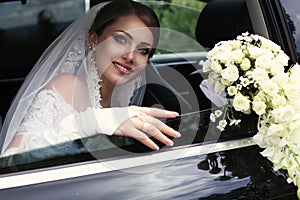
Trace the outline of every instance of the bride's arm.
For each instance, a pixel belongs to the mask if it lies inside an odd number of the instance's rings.
[[[44,147],[101,133],[109,135],[113,134],[131,137],[136,139],[143,143],[150,148],[157,150],[158,146],[147,136],[150,135],[169,146],[174,143],[165,136],[179,137],[181,135],[154,117],[171,118],[177,117],[177,113],[153,108],[143,108],[134,106],[121,108],[119,107],[102,109],[89,107],[85,109],[87,101],[76,101],[77,108],[85,110],[83,111],[63,112],[66,106],[74,103],[74,84],[81,84],[71,75],[65,75],[59,77],[46,87],[41,93],[46,95],[37,95],[33,109],[27,114],[35,117],[29,117],[30,120],[24,122],[25,128],[22,133],[17,135],[6,152],[5,155],[18,153]],[[45,105],[38,100],[45,98],[50,105]],[[45,117],[40,118],[41,114],[35,115],[37,111],[43,113]],[[47,115],[50,113],[55,113],[58,115]],[[59,99],[60,94],[65,100]],[[79,91],[84,92],[82,86]],[[40,124],[44,127],[39,127]],[[65,101],[66,103],[61,103]]]

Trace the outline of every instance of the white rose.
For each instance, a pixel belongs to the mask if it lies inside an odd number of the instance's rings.
[[[233,50],[231,53],[231,54],[232,61],[233,59],[235,63],[241,63],[245,55],[244,54],[242,50],[240,49],[235,49],[237,50]]]
[[[279,92],[279,88],[277,84],[273,81],[272,80],[268,80],[263,82],[262,81],[261,87],[263,91],[267,94],[271,96],[274,95],[275,95]]]
[[[230,53],[227,51],[220,51],[219,53],[215,55],[215,59],[219,60],[221,64],[222,63],[225,64],[230,61],[229,57],[230,59]]]
[[[263,55],[261,55],[256,59],[255,64],[256,67],[260,67],[262,68],[269,69],[270,65],[271,67],[270,63],[272,59],[270,56],[262,54]]]
[[[211,64],[210,69],[216,73],[220,73],[222,71],[222,67],[218,62],[215,61],[211,62]]]
[[[299,64],[295,64],[290,70],[290,81],[293,82],[297,83],[300,82],[300,78],[299,80],[300,74],[300,66]]]
[[[273,96],[272,97],[271,103],[274,108],[281,107],[279,106],[284,106],[286,104],[286,100],[285,96],[283,96],[278,94]]]
[[[294,107],[290,105],[285,105],[287,106],[283,106],[275,109],[271,111],[271,115],[275,122],[277,123],[281,123],[288,122],[292,119],[295,112]]]
[[[254,100],[259,101],[265,101],[266,99],[266,94],[262,91],[260,91],[255,95]]]
[[[223,41],[219,43],[213,48],[213,49],[208,52],[208,56],[215,59],[219,60],[220,62],[225,64],[228,60],[230,57],[230,52],[232,51],[232,47],[231,46],[228,42],[229,41]]]
[[[239,77],[239,73],[238,69],[235,65],[231,65],[229,66],[223,70],[222,70],[221,74],[222,78],[228,80],[229,82],[233,82],[237,80]]]
[[[289,79],[288,74],[284,73],[276,75],[270,80],[273,80],[276,84],[277,82],[277,85],[281,88],[283,88],[287,86],[288,82]]]
[[[275,60],[283,66],[287,66],[288,65],[289,57],[283,52],[279,53],[275,58]]]
[[[233,106],[235,110],[240,111],[246,113],[246,112],[248,113],[250,109],[250,103],[249,99],[244,96],[240,93],[239,93],[234,97],[233,102]]]
[[[271,74],[274,75],[283,74],[284,72],[284,66],[283,66],[275,60],[270,60],[272,61],[268,64],[271,66],[269,66]]]
[[[293,120],[293,121],[289,123],[288,127],[290,131],[289,138],[292,142],[296,141],[300,141],[300,120]]]
[[[262,43],[261,48],[265,48],[273,51],[277,51],[277,52],[281,50],[281,47],[272,41],[261,36],[259,36],[259,40],[260,39]]]
[[[246,71],[250,69],[251,65],[251,63],[249,59],[248,58],[244,58],[241,63],[240,66],[240,68],[244,71]]]
[[[249,48],[248,46],[249,55],[250,53],[250,58],[255,59],[262,55],[263,55],[263,50],[258,47],[254,46],[250,46]]]
[[[295,99],[299,99],[300,97],[299,90],[299,86],[298,86],[295,84],[290,83],[285,87],[284,88],[284,92],[286,96],[287,96],[290,101],[294,101]]]
[[[268,136],[273,135],[279,136],[283,136],[285,134],[285,130],[284,126],[283,126],[280,124],[270,124],[272,125],[268,128],[267,133]]]
[[[237,40],[232,40],[228,43],[231,45],[232,49],[240,49],[241,47],[241,42]]]
[[[266,110],[266,104],[262,101],[255,101],[254,100],[253,105],[252,107],[256,114],[259,115],[265,114]]]
[[[255,68],[253,71],[252,76],[253,80],[257,82],[259,82],[264,81],[269,79],[268,73],[265,69],[261,68]]]

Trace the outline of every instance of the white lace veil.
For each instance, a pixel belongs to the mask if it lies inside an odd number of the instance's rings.
[[[13,139],[28,110],[32,104],[34,99],[38,92],[46,86],[53,78],[62,73],[69,73],[77,76],[80,80],[85,82],[88,88],[85,88],[90,92],[89,97],[82,95],[82,87],[74,87],[74,93],[72,106],[76,108],[83,105],[83,109],[89,106],[95,107],[99,107],[100,105],[99,101],[100,97],[95,87],[99,87],[97,77],[87,76],[94,69],[89,67],[91,52],[89,48],[88,38],[89,30],[98,10],[108,3],[102,3],[93,7],[89,12],[75,20],[46,50],[35,65],[27,77],[16,96],[9,110],[3,125],[0,136],[0,147],[2,152],[4,151]],[[143,91],[140,91],[139,95],[133,96],[133,92],[139,85],[143,84],[140,80],[144,81],[145,74],[143,71],[137,78],[123,85],[116,88],[112,97],[122,104],[119,106],[127,106],[130,100],[134,99],[135,104],[141,104],[142,101]]]

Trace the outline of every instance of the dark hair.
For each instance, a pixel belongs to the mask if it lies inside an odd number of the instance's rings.
[[[159,31],[160,24],[156,15],[152,9],[140,3],[129,0],[113,0],[102,8],[98,12],[89,31],[91,33],[95,32],[97,35],[101,35],[106,28],[114,23],[117,19],[121,17],[126,16],[133,14],[137,16],[149,27],[155,27],[150,29],[153,35],[154,39],[153,47],[150,53],[149,57],[152,57],[158,44],[160,34]]]

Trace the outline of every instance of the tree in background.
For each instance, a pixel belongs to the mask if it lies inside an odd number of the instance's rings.
[[[162,1],[156,0],[156,3],[144,3],[155,11],[158,16],[162,28],[165,28],[179,32],[195,40],[195,29],[198,17],[203,8],[205,7],[206,3],[201,1],[193,0],[168,0]],[[171,31],[161,35],[160,43],[166,42],[162,45],[169,49],[175,49],[179,52],[194,51],[199,51],[199,47],[192,44],[188,45],[186,41],[179,41],[169,42],[171,38],[175,38],[171,35],[176,33]],[[163,53],[163,50],[158,50],[159,53]]]

